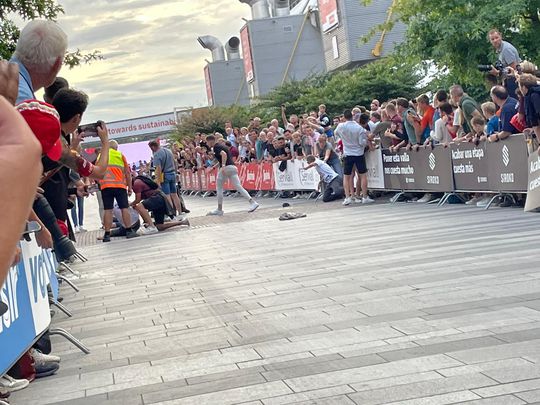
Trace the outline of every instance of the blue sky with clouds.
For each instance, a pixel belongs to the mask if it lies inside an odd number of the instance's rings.
[[[66,12],[57,20],[69,36],[69,50],[79,49],[83,51],[100,50],[106,59],[70,70],[65,67],[59,74],[68,79],[71,86],[86,92],[90,95],[90,105],[84,121],[112,121],[172,111],[174,107],[207,106],[203,70],[206,59],[211,60],[211,53],[199,45],[195,38],[201,35],[214,35],[224,42],[234,35],[238,36],[243,23],[242,18],[250,18],[250,8],[236,0],[68,0],[59,0]]]

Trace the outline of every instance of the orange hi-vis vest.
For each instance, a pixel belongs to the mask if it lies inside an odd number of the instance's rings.
[[[120,188],[127,189],[126,179],[125,174],[125,159],[122,154],[122,153],[118,151],[111,148],[109,151],[109,161],[106,173],[103,179],[99,181],[100,187],[102,190],[108,188]]]

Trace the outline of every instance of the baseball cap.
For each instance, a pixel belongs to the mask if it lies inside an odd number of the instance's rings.
[[[60,138],[61,132],[60,118],[58,113],[52,105],[36,100],[26,100],[15,107],[23,117],[42,146],[43,154],[54,161],[58,161],[62,154],[62,143]]]

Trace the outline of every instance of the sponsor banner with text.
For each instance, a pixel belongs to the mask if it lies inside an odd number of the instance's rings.
[[[540,157],[537,150],[531,154],[528,160],[528,190],[525,208],[525,211],[530,211],[536,209],[540,207]]]
[[[35,340],[49,327],[51,319],[47,286],[51,284],[53,290],[57,289],[51,281],[56,279],[55,272],[57,264],[51,251],[41,249],[33,239],[29,242],[25,241],[20,242],[22,258],[18,265],[10,268],[7,279],[0,289],[0,300],[9,306],[7,312],[0,317],[0,375],[4,374],[17,360],[24,353],[30,348]]]
[[[527,189],[528,178],[527,161],[528,159],[526,142],[523,134],[518,134],[510,137],[499,142],[487,142],[486,147],[489,175],[488,182],[490,191],[499,192],[525,192]]]
[[[459,191],[489,191],[488,175],[489,171],[487,158],[486,146],[484,142],[477,146],[475,144],[466,142],[467,143],[449,144],[452,160],[452,166],[455,184],[455,189]]]

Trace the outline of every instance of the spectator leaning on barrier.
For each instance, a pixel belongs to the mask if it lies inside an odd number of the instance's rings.
[[[332,145],[328,140],[327,136],[323,134],[319,138],[316,145],[316,148],[319,159],[326,163],[341,177],[343,176],[343,168],[340,160]]]
[[[537,141],[540,140],[540,85],[537,77],[531,74],[522,74],[519,80],[519,88],[525,98],[525,116],[527,124],[533,131]]]
[[[414,108],[411,107],[409,101],[404,98],[398,98],[396,101],[398,113],[401,115],[401,119],[403,123],[403,127],[406,135],[407,135],[406,141],[401,142],[395,147],[398,149],[402,146],[408,145],[410,146],[417,145],[419,141],[420,137],[420,120]]]
[[[444,144],[446,145],[452,142],[453,139],[450,133],[449,128],[449,123],[452,127],[453,119],[453,107],[447,102],[443,102],[445,103],[439,104],[438,109],[440,117],[435,123],[434,129],[430,135],[430,140],[435,144]]]
[[[497,110],[497,106],[491,101],[482,104],[481,107],[484,116],[487,120],[486,133],[488,136],[493,134],[499,130],[499,118],[496,114]]]
[[[343,185],[343,179],[327,163],[320,159],[317,159],[314,155],[309,155],[306,159],[308,166],[304,167],[303,170],[308,170],[312,168],[315,168],[319,174],[324,185],[323,194],[323,202],[329,202],[343,198],[344,194]]]
[[[483,117],[479,106],[477,102],[472,98],[465,93],[463,89],[460,85],[455,85],[450,88],[450,96],[455,105],[459,107],[461,116],[461,125],[465,134],[471,133],[472,128],[471,121],[473,117],[477,116],[479,117]]]
[[[418,110],[421,116],[420,129],[421,138],[420,141],[422,144],[428,140],[430,136],[431,132],[434,127],[434,121],[435,109],[430,103],[429,98],[425,93],[417,98]]]
[[[156,179],[166,197],[171,205],[180,216],[182,212],[180,200],[177,191],[177,171],[176,162],[172,153],[169,149],[161,147],[158,141],[152,140],[148,144],[153,153],[154,163],[156,170]],[[204,158],[201,162],[201,167],[204,166]],[[184,218],[182,217],[176,219],[181,220]]]
[[[517,113],[518,107],[518,102],[515,98],[509,97],[508,91],[502,86],[494,86],[491,90],[490,94],[493,101],[500,109],[500,118],[499,131],[489,136],[489,142],[495,142],[504,139],[511,135],[519,132],[511,122],[514,117]]]
[[[21,32],[11,61],[19,65],[19,90],[17,98],[17,103],[30,99],[35,99],[35,92],[44,87],[51,85],[54,81],[62,66],[67,47],[67,36],[56,23],[48,20],[35,20],[28,23]]]

